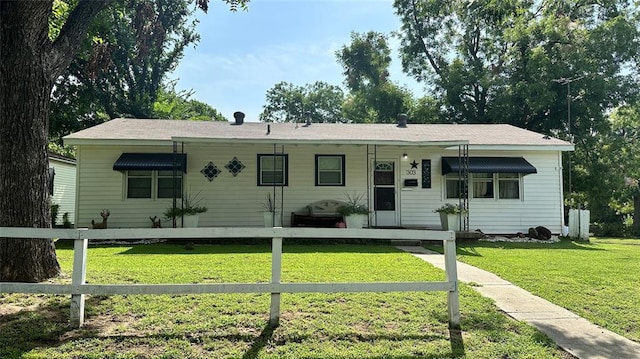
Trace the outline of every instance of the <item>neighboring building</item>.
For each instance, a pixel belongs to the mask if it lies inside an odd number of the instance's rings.
[[[259,226],[263,224],[262,209],[266,193],[275,194],[277,203],[284,208],[284,225],[289,226],[291,212],[303,212],[308,204],[324,199],[345,200],[345,194],[363,194],[370,209],[369,227],[415,227],[440,228],[439,216],[433,211],[445,203],[457,203],[459,195],[459,157],[469,159],[468,196],[470,230],[480,229],[486,233],[504,234],[526,232],[529,227],[544,226],[559,234],[563,225],[562,152],[574,150],[570,143],[508,125],[411,124],[354,124],[238,123],[129,119],[116,119],[65,137],[65,143],[77,146],[78,170],[77,227],[89,227],[91,219],[99,219],[101,209],[110,209],[109,228],[151,227],[150,217],[159,216],[173,204],[173,178],[180,192],[199,193],[209,211],[201,215],[200,226]]]
[[[51,202],[59,205],[59,209],[55,224],[59,225],[63,225],[63,215],[69,212],[69,222],[73,225],[75,222],[76,210],[75,212],[76,202],[76,160],[52,153],[49,153],[50,193],[52,197]]]

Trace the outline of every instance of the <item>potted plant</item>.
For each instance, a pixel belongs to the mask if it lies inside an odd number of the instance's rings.
[[[282,227],[282,219],[281,212],[278,208],[275,201],[275,197],[272,197],[270,193],[267,193],[265,197],[265,201],[263,204],[264,209],[263,214],[265,227]]]
[[[440,214],[441,226],[443,230],[450,230],[461,231],[461,215],[467,212],[460,208],[458,204],[447,203],[433,211]]]
[[[369,209],[366,205],[362,203],[364,198],[364,194],[357,195],[359,194],[354,193],[353,195],[345,194],[346,198],[345,205],[338,207],[337,212],[344,217],[345,222],[347,228],[363,228],[363,223],[369,213]]]
[[[200,194],[202,192],[198,192],[194,195],[188,193],[184,198],[182,207],[170,207],[162,214],[167,218],[171,219],[176,218],[182,218],[182,228],[198,228],[199,214],[208,211],[207,207],[199,205],[201,201]]]

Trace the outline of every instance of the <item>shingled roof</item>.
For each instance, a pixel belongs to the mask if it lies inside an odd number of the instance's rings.
[[[266,123],[246,122],[240,125],[228,122],[136,119],[116,119],[66,136],[65,143],[74,145],[91,144],[143,144],[139,141],[146,141],[150,144],[169,143],[173,141],[186,142],[231,142],[276,143],[368,144],[427,145],[450,146],[467,143],[472,147],[513,146],[563,150],[573,150],[573,145],[568,142],[506,124],[409,124],[405,127],[399,127],[394,124],[340,124],[314,123],[310,125],[290,123]]]

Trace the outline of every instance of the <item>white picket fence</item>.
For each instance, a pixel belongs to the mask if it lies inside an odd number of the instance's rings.
[[[27,283],[0,282],[0,293],[34,293],[71,295],[71,324],[76,327],[81,327],[84,323],[85,295],[179,294],[232,293],[271,293],[270,317],[269,322],[272,326],[278,325],[280,314],[280,293],[290,293],[381,292],[448,291],[448,315],[450,328],[458,328],[460,324],[458,282],[457,278],[455,236],[454,231],[439,231],[392,229],[345,229],[323,228],[225,228],[145,229],[101,229],[97,230],[75,229],[49,229],[0,227],[0,238],[47,238],[74,239],[74,255],[72,279],[71,284]],[[190,241],[197,239],[212,240],[218,238],[272,238],[272,271],[270,283],[226,283],[204,284],[85,284],[88,240],[118,240],[167,239]],[[334,239],[345,238],[357,238],[399,240],[429,240],[442,241],[444,246],[446,280],[442,282],[364,282],[332,283],[281,283],[282,252],[283,238]]]

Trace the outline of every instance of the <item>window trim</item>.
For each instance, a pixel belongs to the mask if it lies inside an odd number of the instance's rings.
[[[262,187],[284,186],[288,186],[288,154],[282,153],[265,153],[261,154],[257,154],[257,186]],[[261,178],[262,180],[262,161],[261,161],[263,157],[283,157],[283,183],[262,183]]]
[[[332,186],[337,187],[342,186],[343,188],[346,184],[346,169],[345,154],[316,154],[315,157],[315,186],[326,187],[330,187]],[[340,174],[340,178],[341,183],[320,183],[320,177],[319,160],[323,158],[340,158],[341,163]]]

